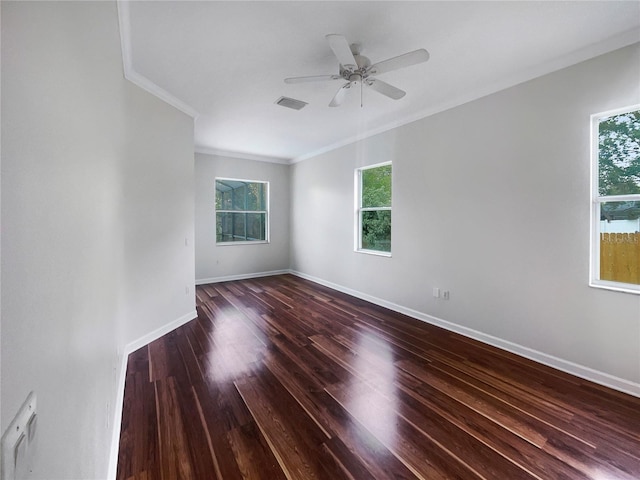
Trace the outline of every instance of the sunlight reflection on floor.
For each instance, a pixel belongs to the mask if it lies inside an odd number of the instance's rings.
[[[360,389],[354,384],[347,407],[362,424],[384,444],[391,447],[397,443],[396,388],[394,384],[395,378],[394,359],[392,351],[388,344],[382,343],[370,333],[364,332],[358,337],[358,348],[354,366],[359,372],[366,372],[367,378],[366,383],[376,389],[374,393],[370,388]]]
[[[210,345],[208,359],[207,374],[210,379],[218,382],[235,380],[252,369],[258,368],[257,364],[265,348],[264,344],[249,327],[242,315],[234,308],[223,309],[218,313],[220,321],[216,323],[215,329],[210,334]]]

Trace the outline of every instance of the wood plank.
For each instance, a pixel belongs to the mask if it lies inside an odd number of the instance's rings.
[[[187,437],[181,417],[175,382],[172,378],[155,381],[156,395],[156,402],[158,414],[158,443],[160,455],[161,475],[161,480],[187,480],[195,478]]]
[[[160,474],[159,456],[157,448],[157,421],[154,385],[149,380],[148,352],[147,348],[143,348],[131,354],[125,382],[125,391],[122,417],[121,452],[116,479],[118,480],[132,476],[142,478],[148,474],[155,478],[159,478]]]
[[[270,376],[261,375],[260,378],[254,377],[247,378],[236,382],[236,386],[256,421],[285,474],[290,479],[311,479],[349,478],[344,475],[340,475],[341,469],[335,467],[326,455],[322,455],[322,445],[328,438],[321,429],[302,414],[296,411],[295,402],[291,400],[285,392],[278,392],[278,387]]]
[[[435,457],[435,452],[441,452],[444,468],[445,478],[474,478],[491,479],[501,477],[516,480],[538,478],[500,455],[490,448],[433,411],[418,407],[404,401],[404,396],[391,385],[387,391],[382,393],[363,382],[354,382],[347,386],[331,386],[328,392],[341,403],[373,433],[378,431],[391,445],[399,459],[414,463],[414,468],[419,472],[424,472],[426,467],[420,466],[420,458],[410,459],[413,455],[404,451],[407,447],[403,440],[409,436],[407,432],[422,438],[418,443]],[[429,478],[435,473],[431,472]]]
[[[130,355],[126,374],[117,480],[183,479],[208,480],[262,479],[268,480],[479,479],[637,480],[640,476],[640,399],[603,387],[507,352],[288,274],[196,287],[198,317]]]

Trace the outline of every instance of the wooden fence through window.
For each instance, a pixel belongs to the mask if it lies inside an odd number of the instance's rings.
[[[640,233],[600,233],[600,279],[605,280],[635,284],[640,284]]]

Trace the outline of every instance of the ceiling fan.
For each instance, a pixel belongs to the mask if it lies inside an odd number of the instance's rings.
[[[372,65],[368,58],[360,54],[360,45],[354,44],[350,46],[344,36],[336,34],[325,35],[332,50],[339,62],[339,74],[331,75],[321,75],[286,78],[285,83],[291,84],[308,82],[338,80],[344,80],[348,81],[341,86],[329,104],[330,107],[336,107],[342,104],[348,92],[360,86],[361,107],[362,105],[362,87],[365,86],[392,99],[397,100],[405,96],[406,92],[375,77],[380,74],[425,62],[429,59],[429,53],[424,49],[420,49],[382,61]]]

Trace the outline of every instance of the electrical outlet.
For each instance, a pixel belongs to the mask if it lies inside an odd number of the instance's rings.
[[[447,290],[446,289],[443,293],[443,296],[444,300],[449,300],[450,296],[450,292]]]

